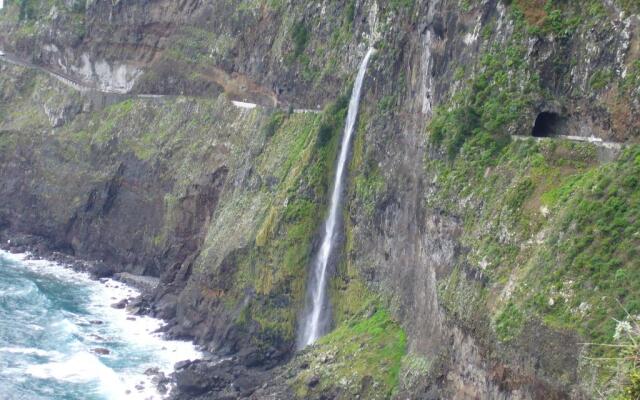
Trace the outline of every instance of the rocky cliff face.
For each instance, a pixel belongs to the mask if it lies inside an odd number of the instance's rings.
[[[104,92],[80,92],[36,69],[0,63],[1,226],[6,235],[29,234],[45,238],[49,248],[108,263],[117,269],[162,277],[162,284],[151,300],[153,312],[167,319],[172,336],[189,338],[237,359],[221,365],[197,363],[178,371],[179,397],[238,396],[261,398],[591,398],[614,393],[624,384],[612,378],[611,364],[588,360],[616,356],[608,348],[583,346],[585,342],[612,343],[616,320],[639,313],[638,219],[638,139],[640,135],[640,51],[638,5],[629,0],[583,2],[416,0],[321,2],[250,1],[48,2],[10,1],[0,13],[0,44],[10,54]],[[293,354],[296,322],[303,303],[307,268],[316,244],[351,79],[369,43],[379,50],[369,69],[351,165],[341,254],[331,286],[335,331],[312,348]],[[256,109],[235,108],[229,99],[259,103]],[[288,107],[322,109],[319,113],[284,112]]]

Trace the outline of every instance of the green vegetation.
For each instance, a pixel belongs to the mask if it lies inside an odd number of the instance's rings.
[[[640,147],[632,147],[624,152],[618,161],[575,176],[556,190],[552,197],[558,200],[548,205],[558,212],[556,226],[545,245],[545,252],[540,252],[533,262],[531,277],[541,284],[537,294],[529,293],[532,298],[527,305],[545,313],[548,322],[572,325],[593,341],[605,343],[611,340],[615,326],[613,318],[622,319],[626,310],[633,315],[640,313],[640,264],[638,260],[638,250],[640,246],[640,186],[638,182],[640,171]],[[566,293],[553,307],[549,307],[547,299],[555,293]]]
[[[259,323],[260,331],[256,341],[265,345],[276,342],[290,342],[294,340],[298,313],[304,299],[307,269],[310,262],[313,237],[321,223],[341,129],[346,113],[346,101],[342,98],[327,107],[321,115],[274,113],[266,125],[265,135],[270,137],[270,148],[260,157],[265,164],[260,168],[261,173],[274,175],[277,184],[268,195],[272,198],[255,235],[255,245],[249,245],[247,249],[238,259],[238,272],[231,297],[235,299],[228,307],[235,307],[244,297],[244,288],[250,286],[256,288],[257,300],[249,304],[242,316],[241,324],[251,320]],[[273,165],[273,160],[285,156],[279,164]]]
[[[536,319],[555,329],[577,331],[587,342],[612,343],[616,319],[624,318],[623,307],[633,315],[640,313],[640,266],[637,255],[640,244],[640,195],[638,185],[640,147],[629,147],[615,163],[597,165],[594,146],[555,140],[510,142],[508,133],[520,126],[535,100],[545,95],[538,78],[523,62],[524,50],[521,44],[527,36],[552,34],[561,39],[570,36],[584,20],[604,11],[590,3],[587,17],[571,5],[547,1],[543,10],[533,2],[515,1],[511,10],[516,23],[514,37],[502,49],[490,48],[480,63],[480,73],[447,104],[437,110],[428,128],[429,142],[448,156],[445,160],[428,159],[426,170],[437,182],[438,191],[428,196],[428,207],[442,209],[463,219],[465,230],[462,242],[471,251],[463,262],[481,268],[490,282],[485,286],[467,280],[458,268],[439,285],[440,297],[448,311],[471,329],[489,330],[500,343],[515,343],[526,321]],[[614,81],[613,71],[604,68],[592,74],[589,82],[592,90],[603,90]],[[633,64],[620,84],[621,93],[636,91],[639,66]],[[594,356],[610,358],[618,354],[616,347],[601,346],[590,349]],[[604,386],[610,378],[610,364],[599,368],[601,382]],[[490,315],[490,324],[476,316]],[[466,202],[449,202],[453,198],[464,198]]]
[[[465,143],[472,137],[484,143],[483,153],[488,157],[495,157],[508,142],[508,128],[520,122],[526,111],[541,91],[538,76],[530,70],[525,61],[526,47],[521,44],[525,36],[522,22],[520,22],[512,40],[505,46],[493,46],[481,57],[480,72],[465,88],[454,95],[450,103],[436,110],[428,128],[431,143],[445,148],[449,158],[454,159]],[[515,9],[514,14],[515,21],[522,21],[523,16]],[[458,80],[464,75],[464,70],[459,68],[455,74]]]
[[[354,186],[356,199],[360,204],[366,216],[371,217],[374,215],[376,201],[380,193],[382,193],[385,185],[384,179],[383,178],[378,170],[377,166],[369,166],[364,174],[359,175],[354,178]]]
[[[511,5],[516,16],[522,16],[526,22],[529,34],[542,35],[552,34],[561,39],[567,39],[578,30],[581,25],[599,26],[602,19],[611,17],[609,9],[602,0],[573,1],[557,0],[510,0],[506,2]],[[616,5],[628,14],[640,12],[640,3],[635,0],[615,0]]]
[[[434,362],[430,359],[411,353],[409,353],[404,356],[402,360],[400,382],[400,387],[405,388],[410,390],[420,379],[422,379],[430,373]]]
[[[193,65],[211,65],[213,61],[221,60],[227,53],[233,44],[231,39],[223,36],[219,36],[212,32],[204,29],[192,26],[185,26],[179,31],[174,40],[170,43],[166,57]]]
[[[236,109],[222,96],[216,99],[181,99],[160,102],[143,99],[131,99],[111,105],[99,111],[80,114],[53,135],[38,136],[37,132],[49,132],[49,123],[41,108],[30,105],[28,96],[26,103],[17,101],[4,110],[7,122],[30,135],[0,134],[0,146],[9,148],[17,138],[23,141],[50,141],[47,147],[56,160],[64,160],[66,168],[78,168],[86,172],[80,176],[90,185],[109,171],[94,171],[97,154],[129,154],[144,164],[158,167],[158,178],[175,183],[165,198],[166,213],[162,233],[151,237],[150,246],[164,246],[167,235],[185,218],[180,209],[181,201],[194,183],[200,184],[202,173],[210,173],[221,167],[220,160],[232,171],[245,170],[247,163],[253,163],[251,177],[257,184],[245,182],[231,197],[221,199],[217,213],[212,217],[200,259],[194,268],[209,279],[210,286],[201,290],[212,298],[220,298],[221,306],[233,310],[244,302],[247,287],[256,293],[255,298],[244,306],[236,321],[243,326],[257,321],[259,331],[255,338],[258,347],[294,340],[296,317],[302,301],[313,236],[321,222],[338,140],[347,111],[344,99],[332,105],[321,115],[311,113],[293,114],[278,112],[266,115],[259,109],[249,111]],[[35,98],[51,98],[63,103],[65,96],[45,88],[56,81],[44,78],[45,85],[36,85]],[[46,174],[53,184],[58,184],[68,171],[52,167]]]
[[[613,400],[637,400],[640,396],[640,319],[636,316],[627,315],[625,319],[617,322],[614,338],[616,342],[615,346],[620,350],[617,358],[615,358],[617,364],[614,369],[617,373],[616,380],[620,382],[616,385],[614,395],[609,397]],[[603,361],[608,364],[610,360],[604,359],[594,359],[595,362]],[[593,347],[606,346],[606,344],[593,343]]]
[[[470,240],[478,230],[483,233],[469,244],[475,249],[477,259],[489,258],[491,267],[487,272],[499,282],[506,282],[513,266],[528,260],[528,266],[519,271],[530,271],[528,289],[517,294],[533,298],[525,303],[532,311],[552,315],[577,328],[583,326],[584,316],[575,314],[576,308],[587,299],[598,305],[591,309],[593,319],[584,326],[584,332],[602,340],[612,336],[610,317],[616,315],[616,298],[636,313],[639,305],[631,293],[639,293],[640,287],[634,286],[637,281],[634,257],[639,242],[634,233],[640,229],[637,225],[639,204],[636,177],[639,172],[634,160],[638,151],[630,148],[618,162],[595,168],[591,165],[592,149],[588,145],[548,142],[537,143],[515,142],[504,148],[494,157],[485,157],[487,150],[483,141],[474,139],[465,144],[459,157],[451,164],[440,161],[428,161],[429,169],[438,173],[438,182],[441,192],[432,201],[434,205],[457,193],[461,197],[469,196],[485,205],[482,210],[452,207],[451,211],[464,214]],[[512,251],[507,242],[500,244],[492,232],[493,228],[511,230],[513,238],[508,241],[516,243],[545,231],[548,239],[541,248]],[[553,307],[549,306],[549,298],[563,290],[569,280],[574,297],[566,308],[555,299]],[[595,298],[606,294],[612,297],[606,305]],[[551,214],[557,216],[552,224],[546,217]],[[556,237],[552,232],[563,233],[562,237]],[[577,287],[585,290],[575,294]]]
[[[478,282],[470,281],[466,279],[461,267],[457,266],[447,278],[440,281],[437,289],[439,300],[450,316],[466,326],[476,326],[479,324],[486,330],[487,321],[478,321],[480,313],[485,312],[485,305],[487,290]]]
[[[334,103],[330,105],[324,115],[319,129],[317,145],[320,147],[326,146],[330,141],[341,133],[346,115],[349,99],[346,95],[343,95]]]
[[[38,12],[36,1],[32,0],[19,0],[19,8],[20,10],[19,15],[19,19],[22,21],[30,19],[35,19],[37,16],[37,10]]]
[[[622,81],[621,86],[621,94],[630,94],[636,98],[640,98],[640,60],[636,60],[636,61],[632,63],[626,76]]]
[[[3,9],[0,13],[0,25],[5,30],[11,32],[11,36],[14,43],[24,40],[32,40],[39,35],[48,33],[47,25],[54,16],[65,23],[65,32],[70,40],[81,40],[86,33],[85,20],[85,1],[81,0],[70,1],[56,0],[5,0]]]
[[[504,309],[497,315],[495,322],[495,330],[499,339],[503,341],[508,341],[516,337],[520,333],[524,320],[524,316],[513,303],[508,303]]]
[[[367,219],[374,216],[377,204],[383,195],[386,184],[381,170],[376,162],[365,154],[365,144],[367,140],[367,114],[365,110],[361,110],[359,117],[359,123],[356,130],[353,148],[353,155],[350,167],[350,183],[349,206],[358,214],[362,213]],[[385,114],[392,108],[385,108],[384,112],[378,108],[378,112]]]
[[[396,104],[397,100],[397,96],[395,95],[386,95],[382,97],[378,103],[378,111],[383,114],[390,113],[394,108]]]
[[[295,57],[300,56],[304,51],[308,43],[310,34],[308,29],[303,20],[294,24],[292,31],[292,38],[294,45],[294,53]]]
[[[636,363],[635,369],[629,373],[628,382],[625,384],[623,397],[622,398],[626,400],[634,400],[640,398],[640,369]]]
[[[604,70],[599,70],[593,73],[591,77],[589,82],[592,89],[598,91],[596,90],[601,90],[608,86],[608,85],[612,80],[614,76],[613,72],[609,69],[602,69]]]
[[[470,282],[456,272],[441,284],[440,297],[445,307],[463,323],[474,327],[486,326],[477,315],[492,315],[492,328],[498,341],[510,342],[517,338],[525,321],[537,318],[552,328],[575,330],[589,342],[611,343],[615,328],[615,319],[623,319],[626,309],[633,315],[640,313],[640,265],[638,261],[640,222],[640,146],[628,148],[615,163],[594,165],[594,146],[549,140],[541,142],[513,142],[495,151],[493,143],[480,136],[475,136],[465,142],[456,158],[450,161],[428,160],[427,171],[437,178],[438,191],[428,198],[428,207],[438,207],[460,216],[464,222],[463,244],[472,250],[466,262],[484,269],[483,273],[490,281],[486,289]],[[615,357],[616,348],[604,346],[590,349],[596,356]],[[603,383],[609,380],[608,368],[600,368]],[[465,198],[465,203],[449,201],[453,198]]]
[[[624,313],[640,314],[640,236],[640,147],[627,148],[616,162],[599,164],[595,146],[559,140],[514,141],[509,137],[518,127],[530,125],[531,111],[541,98],[550,98],[526,60],[529,35],[548,37],[562,44],[584,26],[590,26],[609,12],[601,1],[512,1],[510,11],[516,24],[513,39],[498,47],[485,43],[479,64],[456,67],[452,77],[463,86],[449,102],[436,110],[428,129],[429,143],[445,157],[426,160],[426,180],[438,189],[425,194],[427,208],[461,218],[464,229],[461,240],[465,252],[451,273],[438,283],[439,300],[450,316],[483,338],[490,337],[500,346],[516,346],[526,322],[533,320],[553,329],[575,331],[586,341],[611,344]],[[143,99],[125,101],[86,116],[85,112],[51,135],[47,116],[37,106],[25,106],[26,98],[45,98],[51,103],[68,99],[53,90],[34,89],[27,85],[19,88],[25,99],[0,110],[2,119],[32,135],[22,137],[14,132],[0,132],[0,150],[8,154],[19,141],[43,144],[67,168],[78,168],[87,182],[99,182],[103,172],[91,170],[90,160],[101,154],[126,154],[149,168],[156,168],[173,191],[165,196],[167,230],[178,224],[177,206],[191,184],[200,184],[201,170],[214,171],[223,164],[243,173],[233,176],[235,191],[220,200],[195,268],[207,285],[221,287],[210,292],[211,308],[221,305],[261,348],[293,341],[314,239],[322,218],[348,99],[342,96],[320,115],[234,110],[225,99],[180,99],[154,103]],[[434,361],[406,354],[406,339],[400,326],[380,304],[386,304],[370,291],[354,265],[354,221],[345,218],[345,255],[331,284],[336,330],[302,355],[310,367],[292,380],[300,398],[336,388],[346,399],[358,394],[366,398],[388,397],[403,379],[408,386],[429,371]],[[326,5],[340,8],[342,16],[332,31],[321,33],[316,15],[300,20],[296,10],[283,20],[270,53],[287,61],[289,68],[312,87],[328,77],[339,82],[354,72],[340,69],[343,50],[352,44],[358,3],[354,0]],[[365,222],[372,220],[387,188],[383,170],[366,152],[367,114],[362,114],[354,148],[349,204]],[[205,29],[185,26],[163,56],[198,67],[211,66],[229,58],[236,43],[229,36],[213,34]],[[618,89],[621,100],[640,95],[640,60],[630,64],[625,78],[617,82],[614,70],[607,68],[593,72],[588,81],[590,90]],[[624,399],[638,398],[640,382],[636,348],[628,354],[607,346],[593,346],[593,357],[636,359],[625,366]],[[34,18],[45,18],[43,2],[23,0],[8,3],[20,22],[20,38],[38,34]],[[387,93],[370,111],[388,119],[404,101],[398,92]],[[249,14],[265,3],[270,11],[290,6],[280,0],[242,2],[238,12]],[[383,11],[408,15],[415,8],[413,0],[390,0]],[[381,57],[396,57],[401,48],[387,36],[379,45]],[[37,165],[53,186],[72,173]],[[473,11],[478,1],[460,0],[463,11]],[[495,24],[485,25],[480,36],[488,42]],[[636,8],[635,0],[617,0],[627,10]],[[156,247],[164,244],[166,237],[159,234],[150,239]],[[476,281],[466,275],[475,268],[484,279]],[[394,83],[397,88],[407,87],[403,74]],[[576,61],[557,59],[557,69]],[[80,14],[84,10],[77,1],[70,12]],[[306,384],[313,376],[319,376],[317,387]]]
[[[353,23],[354,19],[355,19],[356,5],[356,0],[351,0],[347,3],[345,13],[345,18],[348,23]]]
[[[263,129],[265,136],[269,138],[273,136],[284,122],[287,116],[283,111],[277,111],[273,113],[268,121],[265,125]]]
[[[309,367],[293,379],[293,384],[299,398],[309,398],[321,393],[338,392],[338,398],[347,399],[357,395],[369,399],[387,399],[398,385],[401,363],[406,351],[406,338],[404,332],[385,310],[380,309],[370,317],[347,321],[323,338],[306,353],[301,356],[302,360],[308,362]],[[319,376],[319,382],[315,387],[311,388],[305,384],[313,376]]]
[[[393,11],[408,11],[412,10],[415,4],[415,0],[389,0],[388,4],[389,8]]]

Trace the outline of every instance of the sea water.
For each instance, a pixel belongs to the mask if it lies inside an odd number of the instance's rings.
[[[162,321],[148,317],[133,316],[124,311],[110,306],[122,299],[138,295],[135,289],[113,280],[98,282],[55,263],[42,260],[29,260],[26,255],[15,255],[0,251],[0,399],[62,399],[66,400],[83,399],[159,399],[163,398],[145,371],[154,367],[167,374],[171,372],[175,363],[181,360],[198,358],[202,355],[188,342],[162,340],[160,333],[153,333],[162,326]]]

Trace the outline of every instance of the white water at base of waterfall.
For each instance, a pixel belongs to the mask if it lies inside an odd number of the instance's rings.
[[[324,225],[325,227],[320,248],[314,259],[312,266],[313,270],[308,283],[308,302],[305,315],[303,317],[298,342],[298,347],[303,348],[313,343],[328,330],[329,309],[326,291],[329,261],[335,244],[337,226],[341,217],[341,207],[344,181],[346,176],[345,172],[351,141],[354,131],[357,118],[362,86],[366,71],[368,62],[375,50],[370,47],[361,63],[354,85],[350,101],[337,165],[329,208],[329,213]]]

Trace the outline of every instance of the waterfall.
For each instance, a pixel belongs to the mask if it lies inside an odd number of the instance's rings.
[[[351,140],[356,122],[362,86],[369,58],[375,50],[371,47],[366,54],[360,66],[354,85],[350,101],[335,174],[333,189],[330,201],[329,213],[324,225],[324,231],[321,246],[313,261],[313,268],[308,284],[308,302],[299,333],[298,346],[302,348],[312,344],[327,331],[330,322],[329,303],[327,296],[327,273],[328,265],[336,239],[336,229],[341,217],[341,206],[345,176],[345,170],[349,153]]]

